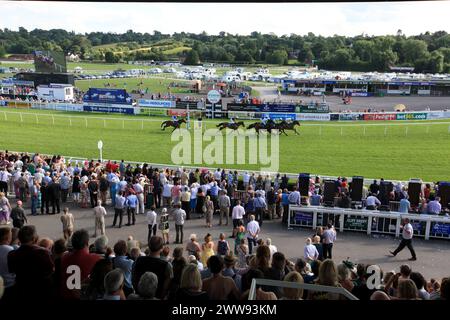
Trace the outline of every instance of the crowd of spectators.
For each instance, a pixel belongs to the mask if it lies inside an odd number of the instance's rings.
[[[192,247],[177,247],[171,252],[160,236],[151,236],[147,250],[143,253],[139,243],[131,238],[117,241],[111,248],[105,235],[100,237],[89,247],[89,233],[82,229],[75,231],[68,241],[62,238],[54,241],[39,237],[34,226],[29,225],[19,228],[0,227],[0,292],[4,292],[4,300],[83,300],[152,300],[165,299],[173,301],[191,302],[210,300],[225,300],[236,301],[248,299],[252,279],[266,279],[298,283],[305,283],[345,289],[360,300],[448,300],[450,296],[450,278],[424,280],[423,274],[404,264],[396,271],[383,272],[379,266],[362,264],[354,265],[348,261],[338,264],[331,259],[322,259],[317,255],[306,259],[300,258],[294,262],[287,259],[281,251],[270,252],[272,248],[262,241],[258,243],[254,254],[247,255],[243,264],[230,249],[220,253],[220,240],[205,264],[199,260],[199,254],[203,251],[198,245],[192,252]],[[257,285],[255,294],[256,300],[341,300],[346,299],[341,293]],[[370,279],[374,269],[380,274],[381,283],[373,287]],[[79,275],[81,286],[77,287],[73,274]],[[78,273],[74,273],[75,267],[79,269]]]
[[[332,223],[319,229],[307,239],[302,258],[294,262],[288,260],[269,238],[261,238],[263,221],[267,219],[285,219],[289,204],[308,203],[321,194],[322,186],[320,179],[310,181],[310,197],[302,198],[295,184],[291,187],[287,176],[277,175],[273,178],[245,172],[241,182],[236,171],[198,169],[189,171],[185,169],[174,170],[154,168],[147,165],[133,167],[123,161],[102,163],[91,161],[68,165],[63,157],[11,153],[6,151],[0,154],[0,201],[3,226],[0,226],[0,272],[5,288],[5,299],[88,299],[92,300],[163,299],[184,301],[207,300],[247,300],[252,279],[267,279],[345,288],[360,299],[449,299],[449,278],[425,280],[419,272],[412,272],[403,265],[399,273],[391,272],[382,275],[381,287],[369,289],[367,282],[370,276],[369,265],[336,264],[332,259],[332,246],[337,236]],[[148,230],[147,247],[130,237],[118,241],[110,247],[105,231],[105,212],[114,209],[114,226],[122,227],[122,218],[126,213],[129,225],[136,223],[136,215],[146,215]],[[22,205],[31,200],[31,214],[58,214],[64,206],[61,217],[63,238],[54,240],[39,236],[35,227],[28,224]],[[257,286],[256,300],[291,299],[344,299],[341,294],[266,286]],[[231,214],[230,237],[221,232],[215,242],[210,230],[204,237],[202,243],[197,242],[197,235],[193,234],[185,242],[182,225],[196,216],[205,218],[206,226],[210,228],[213,214],[219,215],[221,224],[228,225]],[[67,202],[93,211],[95,215],[95,232],[100,231],[93,244],[89,245],[90,236],[86,230],[76,228],[74,218],[67,208]],[[171,253],[168,244],[169,215],[173,218],[176,231],[175,248]],[[80,267],[81,288],[70,284],[73,265]],[[336,188],[345,194],[349,186],[345,178],[340,178]],[[151,210],[145,213],[144,190],[152,200]],[[432,196],[431,186],[425,186],[424,198]],[[371,193],[376,194],[376,183],[368,187]],[[403,193],[403,187],[395,186],[394,192]],[[241,183],[246,192],[236,190]],[[9,204],[11,198],[16,198],[16,205]]]

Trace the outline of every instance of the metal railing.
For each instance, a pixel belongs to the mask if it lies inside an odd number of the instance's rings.
[[[345,289],[341,287],[335,287],[303,283],[298,283],[285,281],[264,279],[253,279],[250,287],[248,300],[256,300],[256,291],[257,285],[287,288],[298,289],[303,289],[318,292],[324,292],[336,294],[339,294],[350,300],[359,300],[358,298]]]
[[[315,229],[319,226],[325,226],[331,221],[337,230],[341,232],[349,231],[364,232],[369,235],[373,233],[382,234],[390,234],[399,237],[401,230],[400,226],[402,219],[409,218],[414,230],[414,235],[425,239],[436,238],[450,240],[450,217],[444,216],[438,216],[423,214],[414,214],[394,212],[381,212],[373,210],[340,209],[308,206],[308,207],[293,205],[289,205],[288,229],[295,227],[303,227]]]

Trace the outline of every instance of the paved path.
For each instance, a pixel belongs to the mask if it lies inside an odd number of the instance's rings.
[[[432,277],[439,278],[450,275],[449,267],[450,263],[450,241],[438,240],[430,240],[414,239],[414,246],[419,260],[413,262],[406,260],[411,257],[406,247],[398,256],[393,258],[388,256],[388,250],[394,250],[400,241],[390,236],[370,236],[359,233],[345,232],[347,233],[338,233],[333,253],[335,262],[340,262],[348,258],[354,262],[378,264],[386,271],[399,270],[400,265],[406,263],[412,266],[413,270],[419,271],[428,279]],[[303,249],[306,238],[312,236],[312,230],[304,229],[289,230],[277,220],[263,222],[261,237],[265,239],[270,237],[274,245],[290,259],[294,260],[303,255]],[[108,213],[106,220],[106,233],[109,239],[109,245],[112,247],[116,241],[131,235],[145,246],[147,241],[147,228],[145,216],[138,214],[135,226],[123,226],[119,228],[111,228],[114,212],[110,205],[106,205]],[[190,233],[196,233],[200,242],[209,231],[216,242],[220,232],[225,232],[228,237],[231,233],[231,218],[229,226],[218,226],[218,216],[214,216],[214,224],[212,229],[206,229],[204,219],[191,219],[186,222],[184,233],[184,246],[189,239]],[[45,236],[56,239],[62,236],[62,231],[59,214],[55,215],[29,216],[29,223],[36,225],[39,236]],[[86,228],[92,236],[93,232],[94,220],[92,209],[81,209],[69,204],[68,206],[75,217],[75,228]],[[174,221],[170,221],[170,246],[172,250],[177,245],[171,244],[175,239]],[[31,211],[26,207],[27,215]],[[124,224],[128,220],[124,216]],[[234,246],[234,238],[231,242]],[[11,204],[15,203],[14,199]]]

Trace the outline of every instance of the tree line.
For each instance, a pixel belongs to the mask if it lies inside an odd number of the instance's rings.
[[[311,32],[305,35],[292,34],[280,36],[253,32],[249,35],[237,35],[221,32],[217,35],[209,35],[205,32],[198,34],[184,32],[171,34],[164,34],[158,31],[150,33],[142,33],[129,30],[124,34],[97,32],[81,34],[60,29],[45,30],[37,29],[29,31],[22,27],[17,31],[0,28],[0,57],[16,53],[30,53],[34,50],[52,50],[78,54],[85,60],[113,62],[137,60],[162,60],[181,58],[187,64],[197,64],[201,62],[212,62],[242,64],[264,63],[284,65],[291,64],[314,64],[323,69],[358,71],[388,71],[391,66],[405,66],[414,67],[416,72],[430,72],[435,73],[450,72],[450,34],[444,31],[429,32],[407,37],[399,29],[395,35],[377,36],[362,35],[350,37],[336,35],[328,37],[315,35]],[[177,47],[190,48],[169,54],[165,53]]]

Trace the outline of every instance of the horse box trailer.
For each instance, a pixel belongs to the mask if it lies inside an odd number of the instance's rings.
[[[37,86],[37,94],[38,98],[43,100],[50,101],[58,100],[59,101],[74,101],[74,87],[69,84],[52,84],[48,85],[41,85]]]

